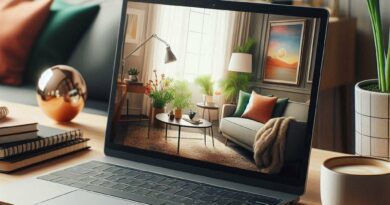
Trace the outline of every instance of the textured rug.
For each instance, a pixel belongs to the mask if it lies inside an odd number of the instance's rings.
[[[258,170],[253,161],[243,154],[236,150],[236,148],[224,145],[224,140],[218,132],[218,128],[214,126],[214,147],[213,145],[209,130],[207,130],[206,140],[206,144],[205,146],[203,130],[197,129],[182,129],[180,143],[180,151],[177,155],[178,135],[177,128],[171,127],[168,131],[168,138],[165,140],[165,129],[157,128],[152,128],[148,139],[147,134],[147,127],[140,125],[127,125],[127,131],[123,130],[121,132],[128,132],[122,140],[123,140],[124,145],[149,150],[160,152],[172,155],[214,163],[232,167],[254,171],[258,171]]]

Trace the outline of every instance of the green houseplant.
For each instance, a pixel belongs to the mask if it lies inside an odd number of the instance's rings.
[[[139,71],[135,68],[130,68],[128,71],[129,79],[134,82],[137,82],[138,81],[138,77]]]
[[[226,101],[230,103],[235,103],[237,99],[238,94],[240,90],[244,91],[248,91],[250,79],[251,79],[251,74],[249,73],[233,72],[228,72],[228,73],[225,79],[224,79],[220,82],[220,86],[222,90],[222,94],[223,94]],[[253,38],[249,38],[248,40],[244,42],[244,44],[236,47],[234,51],[236,53],[243,53],[250,54],[256,42]]]
[[[212,79],[211,75],[200,75],[202,76],[198,76],[195,80],[195,82],[201,89],[201,91],[204,96],[204,103],[207,104],[213,104],[214,83],[212,80]]]
[[[368,9],[370,16],[372,25],[376,55],[376,61],[377,79],[361,81],[356,84],[355,89],[355,118],[356,124],[355,145],[355,153],[359,155],[377,157],[389,160],[390,158],[390,154],[387,147],[383,146],[385,144],[389,144],[390,139],[388,129],[388,122],[390,119],[388,106],[390,97],[390,40],[387,50],[384,45],[384,37],[381,17],[379,0],[367,0]]]
[[[178,80],[174,82],[173,89],[173,98],[172,105],[175,110],[175,117],[176,119],[180,119],[182,116],[182,110],[188,108],[192,106],[191,97],[192,99],[192,92],[190,91],[188,83],[185,81],[178,81]]]

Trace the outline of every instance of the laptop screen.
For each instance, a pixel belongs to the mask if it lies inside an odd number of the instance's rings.
[[[229,174],[229,176],[245,177],[249,179],[268,181],[290,185],[303,186],[306,176],[314,114],[319,71],[321,66],[324,36],[325,23],[321,15],[326,16],[323,11],[299,8],[297,13],[293,8],[256,4],[242,4],[242,10],[239,3],[226,3],[227,7],[195,5],[190,6],[128,1],[123,26],[123,42],[121,46],[121,63],[114,77],[113,92],[108,131],[108,146],[124,152],[148,157],[152,159],[175,163],[178,168],[182,165]]]

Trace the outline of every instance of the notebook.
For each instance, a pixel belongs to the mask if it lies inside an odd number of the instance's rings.
[[[34,121],[30,120],[13,118],[11,117],[5,117],[7,118],[1,120],[0,123],[0,136],[10,135],[18,133],[22,133],[29,132],[37,130],[37,127],[38,123]]]
[[[29,132],[20,133],[8,135],[0,135],[0,144],[3,144],[17,142],[36,139],[38,138],[37,130],[33,130],[35,131]]]
[[[66,130],[49,127],[41,125],[38,125],[38,137],[35,139],[21,142],[11,143],[0,145],[0,159],[2,159],[21,154],[45,148],[54,145],[73,140],[82,138],[83,134],[80,130]]]
[[[60,144],[43,149],[23,155],[15,156],[4,160],[0,160],[0,172],[9,172],[41,162],[61,156],[85,149],[89,148],[87,142],[90,139],[78,139],[71,141]]]

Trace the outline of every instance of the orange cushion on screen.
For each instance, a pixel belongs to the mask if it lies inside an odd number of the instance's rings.
[[[37,1],[27,0],[0,0],[0,77],[0,83],[15,85],[21,84],[24,69],[32,46],[44,24],[48,16],[52,0],[41,0]]]
[[[263,123],[265,123],[271,118],[273,110],[275,106],[277,101],[277,97],[272,97],[264,96],[260,95],[253,91],[252,92],[252,93],[248,104],[245,111],[241,117],[246,118],[254,120]]]

